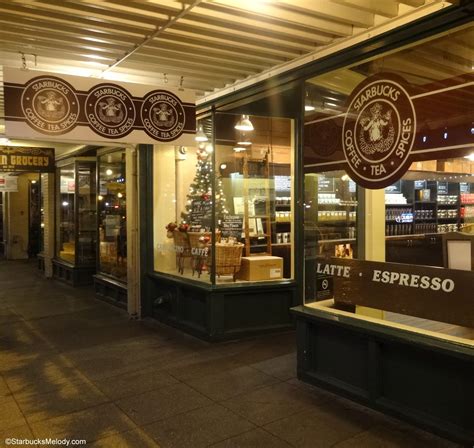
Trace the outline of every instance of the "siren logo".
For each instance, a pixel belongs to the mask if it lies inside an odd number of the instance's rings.
[[[165,142],[171,141],[177,139],[183,132],[185,124],[185,114],[183,106],[179,98],[175,95],[167,91],[161,90],[155,90],[147,95],[144,99],[141,110],[141,116],[145,131],[148,135],[157,140]]]
[[[119,138],[124,136],[131,132],[135,121],[136,113],[135,107],[131,95],[123,88],[113,84],[99,84],[89,91],[85,104],[86,114],[87,119],[92,129],[99,135],[109,138]]]
[[[384,188],[400,178],[408,168],[410,163],[409,156],[414,142],[416,127],[416,116],[414,107],[408,94],[402,85],[404,80],[389,74],[383,79],[379,76],[367,79],[354,90],[348,101],[349,105],[344,122],[343,131],[343,150],[349,166],[349,174],[361,186],[373,189]]]
[[[71,85],[63,80],[52,76],[41,76],[32,79],[25,87],[21,99],[21,107],[24,115],[29,125],[34,129],[46,134],[60,135],[68,132],[75,127],[79,113],[79,105],[77,97]]]

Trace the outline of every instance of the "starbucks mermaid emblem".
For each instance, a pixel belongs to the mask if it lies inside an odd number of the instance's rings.
[[[52,76],[41,76],[31,79],[25,87],[21,97],[21,108],[28,124],[34,129],[44,134],[59,135],[68,132],[76,126],[79,114],[79,102],[73,87],[65,81],[59,78]]]
[[[414,107],[409,95],[405,88],[403,79],[389,75],[382,77],[378,75],[363,81],[352,93],[348,100],[349,104],[344,122],[342,139],[345,158],[348,164],[348,171],[352,178],[361,186],[374,189],[383,188],[389,185],[402,176],[409,166],[410,162],[409,157],[414,142],[416,130],[416,116]]]
[[[119,138],[128,134],[133,130],[136,114],[135,106],[132,98],[129,92],[122,87],[114,84],[107,84],[103,83],[93,87],[89,92],[85,102],[86,117],[92,130],[102,136],[109,138]]]
[[[186,118],[184,109],[181,101],[177,96],[170,92],[162,90],[156,90],[151,92],[144,98],[141,110],[141,116],[143,123],[145,132],[153,138],[159,141],[166,142],[174,140],[182,134],[184,130]]]

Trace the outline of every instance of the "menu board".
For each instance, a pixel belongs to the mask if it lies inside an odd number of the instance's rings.
[[[470,193],[470,183],[464,182],[460,182],[460,193]]]
[[[212,223],[212,203],[210,199],[196,199],[198,200],[193,200],[190,215],[190,223],[192,227],[210,228]]]
[[[322,175],[318,177],[318,192],[321,193],[332,193],[335,191],[334,188],[334,178],[328,178]]]
[[[233,237],[237,239],[241,239],[243,228],[243,217],[239,215],[226,215],[223,219],[221,225],[221,233],[223,238]]]
[[[415,189],[425,189],[426,187],[426,180],[415,180],[414,185],[415,183]]]
[[[438,182],[437,185],[437,191],[438,195],[447,195],[448,193],[448,182]]]

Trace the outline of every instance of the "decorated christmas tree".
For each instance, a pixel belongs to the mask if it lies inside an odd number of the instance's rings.
[[[202,227],[210,227],[212,204],[212,159],[211,155],[206,149],[204,145],[200,145],[197,150],[197,156],[196,173],[193,181],[190,186],[185,210],[181,215],[185,223],[193,224],[193,221],[198,221],[200,215],[202,218]],[[219,175],[216,179],[216,190],[215,194],[216,202],[216,217],[218,221],[222,219],[224,215],[229,213],[226,207],[226,200],[222,185],[222,180]]]

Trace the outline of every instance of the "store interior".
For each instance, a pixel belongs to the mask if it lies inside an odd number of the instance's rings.
[[[215,262],[215,284],[285,280],[293,278],[293,245],[293,167],[292,120],[228,114],[218,114],[216,121],[216,143],[214,148],[211,143],[212,129],[209,122],[203,121],[198,130],[196,148],[156,147],[154,153],[154,201],[155,271],[205,282],[211,282],[212,263]],[[252,128],[243,131],[236,128],[242,120],[247,120]],[[215,260],[212,252],[215,247]]]

